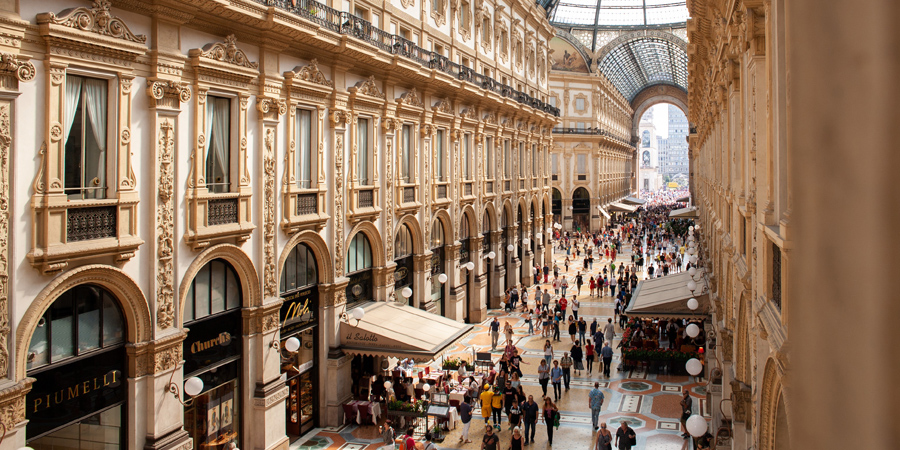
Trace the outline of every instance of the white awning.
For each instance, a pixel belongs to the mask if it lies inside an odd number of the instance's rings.
[[[689,207],[687,208],[678,209],[670,212],[669,217],[674,218],[695,218],[699,217],[699,215],[696,207]]]
[[[622,204],[624,203],[613,202],[608,205],[609,211],[614,212],[633,212],[637,210],[637,206]]]
[[[354,319],[340,322],[340,334],[341,348],[345,353],[352,354],[406,358],[421,362],[432,361],[472,330],[473,326],[459,322],[406,305],[393,302],[368,302],[358,306],[365,310],[365,316],[359,323]]]
[[[630,302],[625,312],[627,316],[671,318],[686,318],[706,315],[709,310],[709,301],[708,288],[702,270],[698,270],[693,278],[697,286],[693,293],[687,288],[687,282],[693,279],[687,272],[641,281],[638,285]],[[686,301],[692,297],[698,299],[699,307],[693,311],[688,308]]]
[[[600,207],[598,207],[598,208],[600,212],[606,219],[610,219],[611,217],[611,216],[604,208]]]
[[[622,199],[622,203],[629,205],[637,205],[639,206],[645,204],[646,202],[645,200],[631,196],[629,196]]]

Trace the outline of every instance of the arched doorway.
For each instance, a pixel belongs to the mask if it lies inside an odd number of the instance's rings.
[[[70,289],[58,297],[40,319],[30,341],[26,364],[27,376],[36,379],[26,398],[26,439],[29,446],[37,450],[55,448],[62,444],[69,448],[88,448],[99,443],[105,448],[126,448],[128,385],[126,381],[125,321],[119,300],[103,287],[91,284],[83,284]]]
[[[372,300],[374,296],[372,267],[373,263],[371,245],[367,236],[362,232],[357,232],[350,241],[348,246],[346,262],[346,271],[349,281],[346,290],[347,303],[350,304],[361,301]]]
[[[489,212],[486,210],[483,215],[482,238],[482,255],[489,255],[491,252],[492,245],[491,232],[491,222]],[[483,258],[483,271],[486,275],[486,296],[489,304],[493,291],[493,272],[491,269],[493,263],[496,256],[493,258],[487,257]]]
[[[431,289],[430,304],[425,308],[428,310],[442,316],[445,314],[445,284],[440,282],[440,275],[446,275],[445,260],[445,248],[446,242],[443,224],[439,218],[435,217],[432,222],[431,239],[430,245],[432,254],[431,267]]]
[[[184,326],[190,330],[184,342],[184,378],[199,377],[203,382],[203,392],[192,398],[192,402],[184,408],[185,429],[193,439],[195,448],[204,448],[214,445],[224,445],[232,442],[241,447],[241,412],[244,408],[242,404],[242,324],[241,307],[243,303],[240,279],[231,264],[222,259],[214,259],[202,267],[192,280],[186,296],[184,308]]]
[[[529,268],[524,267],[526,259],[526,244],[524,240],[524,236],[526,231],[524,220],[525,216],[522,204],[520,204],[517,209],[517,223],[519,232],[518,241],[516,244],[517,250],[517,256],[519,264],[516,275],[513,279],[512,287],[517,287],[517,285],[523,281],[523,275],[527,270]]]
[[[501,218],[501,227],[502,231],[501,236],[499,261],[495,270],[501,273],[499,280],[499,290],[503,292],[508,284],[507,279],[512,276],[509,272],[513,262],[513,253],[510,249],[512,236],[512,230],[510,230],[510,216],[508,208],[504,208]],[[502,297],[502,292],[499,293]]]
[[[471,259],[472,250],[470,246],[472,236],[470,231],[469,222],[470,217],[468,213],[464,213],[460,221],[459,236],[460,245],[459,256],[459,264],[462,269],[456,292],[464,292],[466,303],[464,310],[464,318],[468,322],[470,307],[473,301],[469,287],[473,284],[470,279],[474,275],[474,271],[466,270],[463,268]]]
[[[408,226],[405,222],[398,229],[395,240],[395,259],[396,267],[394,273],[394,279],[395,283],[394,288],[395,292],[399,292],[404,288],[412,286],[414,269],[413,262],[413,245],[412,234]],[[407,300],[410,306],[414,306],[415,302],[414,296],[410,296]]]
[[[315,426],[318,421],[318,373],[316,366],[318,351],[317,327],[318,323],[318,264],[314,253],[308,245],[300,243],[291,250],[282,268],[280,286],[280,296],[283,301],[280,313],[281,332],[280,333],[282,350],[287,339],[294,338],[299,339],[301,346],[295,354],[282,351],[281,371],[289,388],[289,394],[285,403],[286,411],[286,430],[290,438],[294,440]]]
[[[551,209],[554,223],[562,223],[562,196],[560,190],[556,188],[552,188],[552,192]]]
[[[590,193],[583,187],[579,187],[574,191],[572,199],[573,229],[576,231],[586,231],[590,230]]]

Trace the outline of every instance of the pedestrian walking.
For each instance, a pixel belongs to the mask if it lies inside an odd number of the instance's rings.
[[[594,352],[594,346],[590,339],[586,341],[585,348],[585,357],[588,374],[590,375],[592,372],[593,363],[595,355]]]
[[[615,335],[615,326],[613,322],[612,318],[608,318],[608,323],[604,327],[604,340],[606,341],[613,342]]]
[[[548,384],[550,380],[550,366],[545,360],[541,360],[540,364],[538,368],[538,379],[543,391],[543,396],[547,396]]]
[[[553,367],[550,372],[551,382],[553,385],[554,393],[554,397],[555,401],[559,401],[561,394],[561,385],[563,377],[563,370],[559,366],[559,361],[554,359],[553,363]]]
[[[579,342],[577,340],[571,348],[571,353],[573,361],[573,366],[576,376],[580,375],[580,371],[584,370],[582,359],[583,359],[583,352]]]
[[[613,351],[610,345],[610,341],[606,341],[603,347],[600,352],[601,359],[602,357],[604,375],[607,377],[611,377],[611,366],[613,355]]]
[[[600,425],[601,426],[600,430],[597,434],[596,440],[593,449],[596,450],[612,450],[612,435],[607,428],[607,424],[605,422]]]
[[[602,406],[605,398],[603,392],[599,388],[599,382],[595,382],[594,387],[589,393],[589,407],[591,411],[591,417],[594,431],[598,430],[599,415],[602,410]]]
[[[472,417],[472,409],[471,405],[467,402],[461,402],[458,408],[460,419],[463,425],[461,435],[459,439],[460,442],[471,443],[471,441],[469,438],[469,431],[471,423]]]
[[[500,323],[497,317],[494,317],[493,321],[491,322],[489,327],[490,329],[492,350],[496,350],[499,338]]]
[[[538,417],[540,410],[540,406],[533,400],[533,395],[528,395],[528,401],[523,404],[521,408],[523,417],[525,445],[534,441]]]
[[[486,427],[484,438],[483,436],[481,450],[498,450],[500,442],[499,438],[494,432],[493,428],[489,426]]]
[[[636,444],[636,432],[628,425],[627,421],[622,421],[619,428],[616,433],[616,447],[620,450],[631,450],[632,446]]]
[[[693,401],[688,390],[683,390],[683,398],[680,403],[682,411],[682,414],[680,420],[684,433],[681,435],[686,439],[690,437],[690,435],[687,430],[686,425],[687,419],[691,416],[693,411],[692,406]]]
[[[564,356],[560,361],[560,366],[563,372],[563,380],[565,385],[565,389],[567,392],[570,388],[571,372],[571,368],[574,363],[573,359],[568,352],[564,352]]]
[[[553,431],[560,419],[558,408],[551,400],[549,397],[545,397],[544,401],[542,419],[546,424],[547,426],[548,446],[552,446],[553,435]]]

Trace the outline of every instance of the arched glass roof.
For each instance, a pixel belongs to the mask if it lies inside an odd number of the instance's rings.
[[[581,27],[585,26],[600,27],[662,25],[684,23],[689,16],[685,0],[558,0],[554,9],[552,0],[544,7],[550,10],[549,18],[554,24]]]
[[[675,85],[687,91],[687,64],[688,60],[683,41],[648,35],[641,35],[617,44],[599,61],[598,68],[630,102],[636,95],[648,86],[659,84]]]

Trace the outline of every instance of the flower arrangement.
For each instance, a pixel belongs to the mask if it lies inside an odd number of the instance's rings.
[[[409,402],[397,400],[392,400],[387,403],[387,409],[390,411],[408,412],[422,414],[426,413],[428,402],[415,399]]]
[[[471,363],[461,358],[449,358],[444,360],[442,364],[442,370],[457,370],[460,366],[464,366],[468,370],[473,370],[474,368]]]

